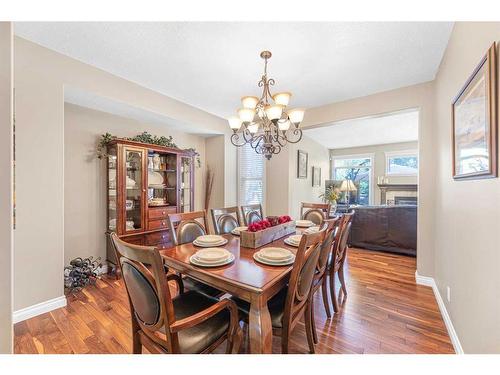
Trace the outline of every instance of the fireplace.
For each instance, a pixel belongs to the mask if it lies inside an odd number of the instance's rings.
[[[394,204],[397,205],[406,205],[417,206],[417,197],[405,196],[396,196],[394,199]]]

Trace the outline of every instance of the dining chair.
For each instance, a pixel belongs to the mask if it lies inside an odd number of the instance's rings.
[[[321,249],[312,284],[312,288],[310,296],[312,305],[311,310],[313,314],[312,319],[315,342],[317,342],[316,331],[314,325],[314,307],[313,298],[316,292],[321,288],[324,308],[328,318],[332,317],[331,315],[328,298],[327,277],[328,262],[333,250],[333,243],[336,231],[338,228],[338,224],[341,218],[337,217],[332,219],[328,219],[323,222],[322,227],[325,231],[325,237],[321,245]]]
[[[312,325],[310,321],[312,315],[310,309],[312,304],[308,303],[311,287],[320,253],[320,249],[325,233],[325,228],[319,231],[311,234],[304,234],[301,239],[299,246],[296,252],[296,256],[290,276],[288,286],[284,288],[268,301],[268,307],[271,317],[273,335],[281,337],[281,349],[283,354],[288,353],[291,332],[302,317],[304,317],[306,322],[306,333],[309,349],[311,353],[315,353],[313,334],[311,329]],[[237,304],[240,311],[240,317],[247,325],[251,305],[247,302],[234,297],[232,298]]]
[[[167,219],[167,224],[171,234],[173,245],[180,245],[193,242],[198,236],[209,234],[207,223],[207,215],[205,210],[192,212],[168,214]],[[218,298],[225,293],[206,284],[189,277],[182,277],[183,286],[189,290],[194,290],[209,297]]]
[[[242,334],[239,326],[238,311],[236,304],[228,298],[218,302],[195,291],[186,292],[172,298],[168,285],[169,277],[165,274],[162,260],[157,248],[130,244],[119,239],[115,232],[111,236],[114,244],[118,263],[121,269],[130,305],[132,324],[133,354],[141,354],[143,346],[151,353],[210,353],[227,339],[226,353],[238,352]],[[145,265],[149,264],[149,270]],[[170,275],[175,279],[175,275]]]
[[[337,233],[334,240],[334,247],[328,270],[330,291],[334,311],[336,314],[339,310],[338,300],[336,294],[335,277],[337,274],[341,285],[339,294],[343,292],[345,298],[347,295],[344,273],[344,265],[347,253],[347,243],[354,215],[354,211],[343,215],[341,219]]]
[[[327,203],[310,203],[302,202],[301,204],[300,215],[302,220],[311,220],[314,224],[319,225],[326,219],[328,219],[330,211],[331,205]],[[305,208],[307,210],[304,212]]]
[[[247,205],[241,206],[241,213],[245,227],[246,226],[253,223],[262,220],[264,217],[262,206],[261,204],[250,204],[252,205]]]
[[[211,215],[213,227],[216,234],[224,234],[231,233],[232,230],[242,225],[240,215],[238,207],[234,207],[224,208],[214,208],[210,210]]]

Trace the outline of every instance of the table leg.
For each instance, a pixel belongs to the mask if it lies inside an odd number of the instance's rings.
[[[250,353],[255,354],[268,354],[272,353],[272,327],[270,314],[267,305],[267,300],[260,296],[251,301],[249,316],[249,326],[250,348]]]

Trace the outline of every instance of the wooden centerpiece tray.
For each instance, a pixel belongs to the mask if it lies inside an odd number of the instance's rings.
[[[292,234],[296,232],[296,227],[294,221],[290,221],[285,223],[274,226],[255,232],[251,232],[247,230],[240,232],[240,242],[242,247],[246,247],[255,249],[270,243],[287,235]]]

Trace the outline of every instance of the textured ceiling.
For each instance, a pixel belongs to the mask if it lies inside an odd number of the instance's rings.
[[[316,128],[304,130],[304,134],[311,138],[322,145],[330,149],[334,149],[384,144],[413,141],[418,141],[418,110],[411,110],[388,114],[383,116],[348,120]]]
[[[313,107],[431,80],[435,75],[451,32],[452,23],[414,22],[304,23],[192,23],[62,22],[20,22],[14,26],[17,35],[194,106],[223,117],[231,116],[238,107],[241,95],[260,95],[256,84],[264,67],[258,53],[266,48],[273,52],[269,67],[270,76],[276,79],[276,90],[293,91],[291,106]]]

